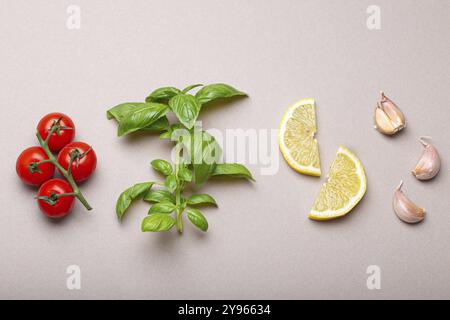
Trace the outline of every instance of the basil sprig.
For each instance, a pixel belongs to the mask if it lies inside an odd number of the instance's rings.
[[[254,180],[250,172],[244,165],[235,163],[221,163],[222,149],[212,135],[205,131],[197,128],[195,124],[203,106],[215,100],[236,97],[244,97],[248,95],[226,84],[218,83],[208,85],[196,84],[188,86],[181,90],[174,87],[163,87],[152,91],[143,102],[129,102],[120,104],[107,111],[107,119],[115,119],[118,123],[118,135],[123,136],[137,132],[143,132],[150,131],[159,133],[161,139],[169,139],[175,142],[176,157],[175,164],[163,159],[152,160],[151,167],[166,179],[162,181],[139,183],[125,190],[119,197],[116,204],[116,214],[121,220],[133,201],[140,198],[151,204],[147,216],[142,220],[141,228],[142,232],[161,232],[170,230],[175,226],[180,234],[183,230],[182,218],[185,211],[189,221],[201,231],[206,232],[209,226],[206,217],[195,207],[208,205],[217,206],[216,200],[210,195],[205,193],[193,194],[185,198],[184,193],[187,186],[191,184],[199,186],[203,184],[213,177],[220,177],[243,178],[249,180]],[[178,122],[170,123],[167,113],[173,113]],[[180,129],[184,132],[180,135],[176,132]],[[198,89],[196,93],[191,93],[194,89]]]

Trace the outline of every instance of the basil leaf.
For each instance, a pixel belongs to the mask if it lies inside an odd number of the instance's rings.
[[[205,86],[197,92],[195,96],[201,105],[220,98],[227,98],[237,96],[247,96],[247,94],[236,89],[231,86],[221,83],[213,84]]]
[[[187,199],[185,198],[181,195],[180,196],[180,208],[184,210],[186,207],[187,203]]]
[[[153,91],[145,100],[147,102],[167,102],[169,99],[178,94],[182,92],[178,89],[173,87],[163,87]]]
[[[169,230],[175,225],[176,221],[170,216],[166,214],[153,214],[144,218],[142,222],[141,228],[142,232],[156,232],[167,231]]]
[[[142,130],[154,132],[160,132],[168,129],[169,127],[169,121],[167,117],[165,116],[163,116],[157,120],[150,125],[141,129]]]
[[[158,159],[151,161],[151,166],[157,171],[161,172],[163,175],[167,176],[172,174],[173,173],[172,166],[170,163],[164,160]]]
[[[212,172],[212,176],[224,176],[236,178],[244,178],[255,181],[250,172],[244,165],[236,163],[226,163],[224,164],[217,164],[213,173]]]
[[[174,113],[182,124],[189,129],[193,127],[198,116],[200,109],[200,105],[194,96],[186,94],[179,94],[169,99],[169,106]]]
[[[193,177],[191,170],[184,164],[181,164],[179,168],[178,175],[178,177],[182,180],[187,182],[191,182]]]
[[[110,120],[114,118],[115,119],[119,122],[125,118],[125,116],[133,110],[140,107],[146,103],[138,102],[129,102],[127,103],[123,103],[116,106],[112,108],[107,111],[107,119]]]
[[[169,192],[165,190],[155,190],[149,192],[145,195],[143,200],[147,202],[157,203],[166,201],[169,202],[175,203],[175,197]]]
[[[162,117],[165,116],[169,109],[167,105],[160,104],[156,103],[146,103],[134,109],[130,112],[119,122],[118,135],[121,136],[134,132],[149,126]]]
[[[170,139],[172,134],[172,132],[170,131],[165,131],[161,133],[159,137],[161,138],[159,139]]]
[[[176,207],[173,203],[169,202],[161,202],[159,203],[153,204],[149,210],[148,214],[152,214],[159,213],[168,214],[173,212],[176,208]]]
[[[180,124],[176,123],[178,124],[173,124],[168,127],[165,132],[161,133],[160,138],[163,139],[171,139],[173,134],[175,130],[182,129],[183,129],[187,131],[188,130],[183,128],[185,127],[181,124]]]
[[[177,190],[178,184],[177,178],[175,175],[171,174],[166,178],[165,185],[168,191],[171,193],[175,192],[176,188]]]
[[[130,103],[124,103],[116,106],[107,111],[107,119],[116,119],[120,123],[128,114],[137,109],[146,105],[145,103],[135,102]],[[142,130],[159,132],[165,130],[169,129],[169,122],[166,116],[163,116],[155,122],[144,128]]]
[[[143,183],[138,183],[122,192],[118,199],[116,203],[116,213],[119,219],[120,220],[132,202],[143,195],[153,186],[154,182],[147,182]]]
[[[182,93],[186,93],[197,87],[203,86],[203,84],[193,84],[195,85],[191,85],[182,90]]]
[[[189,208],[188,210],[187,208],[187,216],[191,223],[201,230],[205,232],[207,231],[208,227],[208,223],[206,219],[203,215],[199,210],[193,208]]]
[[[194,180],[196,184],[200,185],[207,181],[212,174],[215,168],[217,161],[220,159],[222,152],[221,148],[215,140],[213,136],[204,131],[194,131],[191,136],[190,157],[192,165],[193,171]]]
[[[217,206],[217,204],[214,198],[211,196],[207,194],[193,194],[195,195],[191,195],[187,200],[187,204],[189,205],[193,205],[210,204]]]

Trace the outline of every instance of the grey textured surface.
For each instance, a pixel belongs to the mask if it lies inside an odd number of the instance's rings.
[[[68,1],[1,1],[0,15],[1,62],[0,95],[0,141],[2,145],[0,239],[0,298],[132,298],[289,298],[450,298],[449,101],[450,1],[253,1],[74,1],[82,10],[81,30],[71,32],[66,27]],[[140,223],[147,210],[144,204],[136,205],[120,225],[114,214],[115,197],[128,185],[155,177],[148,164],[153,158],[167,157],[170,147],[155,137],[116,138],[116,124],[105,119],[105,109],[123,101],[142,100],[153,88],[166,85],[182,86],[198,82],[227,82],[249,93],[251,98],[208,110],[200,116],[206,128],[277,128],[284,109],[299,98],[314,97],[317,101],[318,135],[323,170],[325,174],[340,143],[357,153],[365,167],[369,190],[360,205],[345,219],[320,224],[305,217],[325,177],[319,179],[302,176],[290,169],[278,153],[280,169],[275,176],[260,176],[258,166],[251,166],[258,182],[211,182],[204,190],[216,197],[220,208],[204,210],[211,224],[208,234],[201,234],[186,224],[185,235],[140,233]],[[14,172],[15,159],[23,148],[35,144],[34,129],[41,115],[57,110],[71,115],[78,127],[77,139],[93,144],[100,162],[94,178],[81,187],[95,209],[88,215],[79,203],[70,217],[55,224],[41,215],[33,199],[34,191],[20,184]],[[405,111],[409,127],[393,139],[378,134],[372,127],[372,113],[381,88]],[[422,150],[417,138],[421,135],[431,135],[443,158],[442,172],[435,180],[423,184],[409,174]],[[421,225],[411,226],[399,222],[391,208],[392,193],[401,178],[405,183],[404,191],[429,213]],[[74,264],[82,267],[82,290],[72,292],[66,288],[66,266]],[[371,3],[381,6],[382,28],[378,32],[366,29],[366,9]],[[381,291],[366,289],[366,267],[375,264],[382,269]]]

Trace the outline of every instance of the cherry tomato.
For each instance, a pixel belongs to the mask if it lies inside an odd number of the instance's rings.
[[[51,179],[44,183],[40,188],[38,192],[38,203],[39,207],[43,213],[47,216],[51,218],[60,218],[65,216],[69,214],[74,206],[75,199],[76,198],[72,195],[57,196],[63,194],[73,193],[73,189],[65,180],[59,179]]]
[[[50,113],[43,117],[39,122],[37,128],[38,132],[45,141],[53,125],[57,125],[58,126],[56,130],[49,139],[48,145],[49,149],[53,152],[57,152],[63,148],[66,145],[72,141],[75,135],[75,127],[73,122],[67,115],[60,113]]]
[[[46,161],[49,159],[45,152],[43,148],[36,146],[25,149],[17,158],[16,165],[16,171],[18,175],[24,183],[35,186],[39,186],[46,181],[52,178],[55,170],[55,166],[50,162],[46,162],[39,164],[37,162]]]
[[[88,179],[92,175],[96,168],[97,159],[95,151],[87,144],[83,142],[74,142],[65,146],[59,153],[57,158],[58,162],[64,169],[68,170],[70,161],[72,156],[71,172],[73,178],[76,182],[80,182]]]

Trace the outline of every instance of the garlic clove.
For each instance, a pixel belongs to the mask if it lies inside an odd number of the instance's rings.
[[[424,219],[425,209],[419,208],[408,198],[405,195],[401,190],[403,182],[402,181],[395,191],[393,199],[393,208],[395,212],[399,219],[407,223],[411,224],[420,222]]]
[[[406,127],[406,121],[404,115],[401,110],[397,107],[395,103],[391,100],[381,91],[381,98],[379,102],[375,111],[375,126],[378,131],[384,134],[388,135],[392,135],[396,133]]]
[[[378,105],[375,111],[375,128],[380,132],[387,135],[391,135],[395,133],[395,128],[387,115],[379,105]]]
[[[440,169],[441,163],[440,157],[438,152],[436,148],[432,145],[423,140],[425,137],[421,137],[419,140],[424,147],[424,149],[420,158],[413,171],[412,172],[415,177],[420,180],[429,180],[435,177],[438,173]]]
[[[404,128],[406,123],[404,115],[402,112],[393,101],[388,98],[384,93],[385,92],[381,92],[381,97],[380,104],[385,112],[386,112],[388,116],[392,121],[395,127],[400,129],[398,130],[400,130]]]

